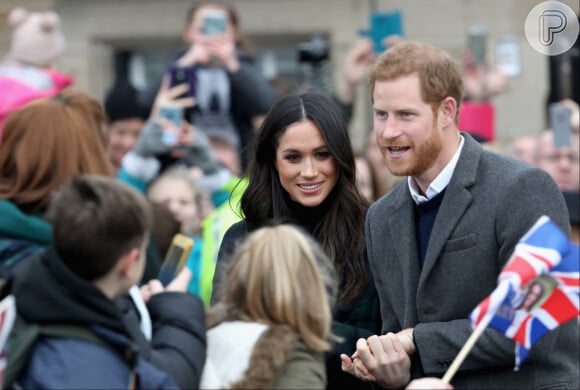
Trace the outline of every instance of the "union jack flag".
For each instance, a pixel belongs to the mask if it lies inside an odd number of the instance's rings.
[[[515,350],[516,360],[515,365],[516,371],[527,356],[533,344],[549,331],[580,315],[580,247],[570,242],[558,227],[548,217],[543,216],[517,244],[512,256],[498,277],[498,287],[474,309],[470,316],[473,326],[489,326],[498,330],[516,342]]]

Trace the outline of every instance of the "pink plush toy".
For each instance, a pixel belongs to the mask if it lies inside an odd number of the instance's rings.
[[[8,114],[35,99],[52,96],[60,90],[73,84],[74,80],[71,76],[50,68],[64,50],[65,42],[60,26],[60,18],[54,11],[36,12],[30,12],[20,6],[11,10],[8,19],[9,24],[13,29],[10,49],[4,62],[0,63],[0,137],[3,122]]]

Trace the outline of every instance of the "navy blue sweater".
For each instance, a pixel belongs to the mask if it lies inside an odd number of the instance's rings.
[[[444,190],[428,201],[417,205],[415,205],[415,226],[418,252],[419,250],[420,267],[422,268],[424,262],[427,249],[434,222],[446,191]]]

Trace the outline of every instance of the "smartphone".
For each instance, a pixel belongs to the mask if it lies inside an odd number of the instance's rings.
[[[488,31],[485,26],[471,26],[467,32],[468,40],[467,45],[469,50],[474,58],[475,63],[478,65],[484,65],[485,63],[487,52],[487,41]]]
[[[520,45],[516,37],[505,36],[497,39],[495,47],[495,63],[496,67],[502,70],[508,77],[513,78],[520,76],[521,70]]]
[[[183,118],[183,111],[181,107],[176,105],[165,105],[160,107],[159,116],[169,120],[178,126],[181,126],[181,122]]]
[[[203,20],[203,34],[207,36],[211,36],[224,33],[226,32],[228,19],[226,11],[220,10],[213,10],[205,13]]]
[[[370,26],[371,24],[370,33],[374,47],[375,53],[380,53],[389,48],[383,46],[383,39],[392,35],[404,36],[402,16],[402,12],[398,10],[390,12],[373,12],[371,15]]]
[[[570,108],[564,106],[557,102],[555,103],[551,103],[549,107],[550,125],[554,135],[554,148],[571,148],[571,138],[572,132],[571,115],[572,113]]]
[[[183,110],[180,106],[174,105],[165,105],[160,107],[159,112],[159,117],[169,120],[175,124],[179,128],[181,128],[181,122],[183,118]],[[178,130],[168,129],[164,129],[162,136],[162,143],[169,147],[173,147],[177,145],[179,141],[179,134]]]
[[[194,243],[193,239],[182,234],[177,233],[174,237],[163,262],[157,278],[161,282],[163,286],[167,286],[181,271],[184,267],[187,261],[187,259],[193,247]]]
[[[170,70],[170,87],[174,87],[180,84],[188,84],[189,90],[181,97],[185,97],[187,96],[192,97],[196,97],[196,69],[192,66],[183,68],[174,66]]]
[[[189,97],[196,98],[196,79],[197,81],[196,71],[195,67],[191,66],[191,67],[182,68],[178,67],[172,67],[169,72],[170,74],[170,88],[180,84],[188,84],[189,90],[185,93],[176,97],[180,98]],[[181,118],[186,120],[191,123],[192,121],[193,107],[189,107],[182,110]]]

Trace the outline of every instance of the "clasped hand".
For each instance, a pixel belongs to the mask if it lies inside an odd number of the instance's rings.
[[[389,333],[380,336],[374,335],[366,339],[362,338],[357,341],[356,348],[356,352],[351,356],[341,354],[342,366],[342,370],[349,373],[362,380],[369,381],[375,381],[382,386],[386,388],[398,388],[403,386],[410,381],[410,371],[411,363],[409,355],[414,353],[415,349],[412,338],[412,333],[413,329],[409,328],[395,334]]]

